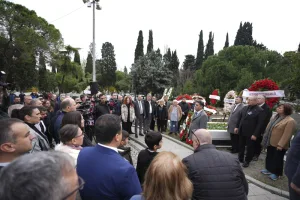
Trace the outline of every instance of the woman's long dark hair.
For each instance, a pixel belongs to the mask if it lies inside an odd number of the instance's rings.
[[[62,127],[67,124],[72,124],[77,125],[82,129],[85,127],[81,127],[81,123],[82,117],[81,113],[78,111],[71,111],[73,112],[69,112],[65,114],[62,120],[62,122],[61,127]]]

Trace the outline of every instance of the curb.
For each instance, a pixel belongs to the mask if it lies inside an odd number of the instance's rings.
[[[282,190],[266,184],[251,177],[245,174],[246,179],[251,183],[274,194],[278,195],[282,197],[290,199],[289,198],[289,192]],[[190,146],[178,140],[164,134],[162,134],[163,137],[168,139],[190,150],[194,151],[194,149]],[[141,142],[132,137],[129,138],[145,148],[147,148],[147,146]]]
[[[246,179],[251,183],[255,185],[272,193],[289,199],[289,192],[282,190],[266,184],[251,177],[247,175],[245,175]]]

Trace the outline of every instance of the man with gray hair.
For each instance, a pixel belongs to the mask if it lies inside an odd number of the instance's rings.
[[[42,103],[38,98],[36,99],[31,100],[30,105],[31,106],[35,106],[39,107],[42,106]]]
[[[252,96],[248,98],[248,106],[244,106],[240,113],[240,115],[236,124],[236,128],[234,129],[234,133],[239,135],[239,160],[242,164],[243,162],[243,167],[249,167],[249,165],[253,158],[254,154],[255,141],[256,141],[259,136],[260,136],[262,127],[264,123],[265,116],[264,115],[263,109],[259,106],[257,104],[257,97],[253,96]],[[247,145],[247,150],[245,158],[244,159],[245,149]]]
[[[257,161],[259,157],[262,150],[261,142],[262,142],[263,135],[268,124],[272,115],[272,112],[269,106],[265,103],[266,99],[267,98],[263,95],[259,95],[257,96],[258,104],[263,110],[264,114],[264,122],[261,129],[261,133],[260,134],[255,142],[254,150],[254,154],[253,161]]]
[[[202,199],[243,200],[247,200],[248,190],[248,184],[237,158],[233,157],[230,153],[217,150],[212,143],[212,137],[208,130],[205,129],[191,130],[193,143],[193,147],[195,150],[193,154],[183,159],[183,163],[187,166],[188,171],[188,175],[194,186],[193,196],[192,199]]]
[[[146,134],[150,131],[150,127],[151,121],[154,116],[155,108],[154,102],[152,100],[152,96],[149,92],[149,94],[147,94],[146,101],[144,102],[145,110],[145,114],[144,112],[145,117],[144,132]]]
[[[11,200],[75,200],[78,190],[83,189],[84,182],[76,173],[74,161],[68,154],[60,152],[41,152],[33,154],[28,154],[17,159],[8,166],[2,169],[0,176],[0,199]]]

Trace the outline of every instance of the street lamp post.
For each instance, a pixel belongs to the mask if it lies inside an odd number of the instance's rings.
[[[93,62],[92,80],[91,90],[92,94],[95,93],[97,93],[98,88],[96,78],[96,63],[95,46],[95,9],[100,10],[102,9],[99,3],[101,1],[99,0],[91,0],[93,1],[87,0],[83,0],[83,3],[87,4],[88,7],[91,7],[92,4],[93,14],[93,41],[92,46]]]

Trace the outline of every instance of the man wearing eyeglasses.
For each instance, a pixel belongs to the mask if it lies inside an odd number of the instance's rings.
[[[248,184],[237,158],[233,157],[230,153],[217,150],[213,144],[211,134],[205,129],[200,129],[191,131],[194,151],[195,153],[183,159],[183,163],[187,166],[188,171],[188,175],[194,186],[193,196],[192,200],[202,199],[243,200],[247,200],[248,190]]]
[[[195,101],[195,108],[194,106],[195,111],[193,116],[192,117],[190,128],[189,139],[193,139],[192,138],[191,130],[203,129],[207,129],[207,127],[208,117],[206,113],[203,109],[204,109],[204,102],[202,101]]]
[[[78,177],[77,173],[76,173],[74,161],[72,157],[65,153],[53,151],[51,152],[40,152],[32,154],[28,154],[17,159],[5,168],[3,168],[0,174],[0,199],[11,200],[23,199],[38,200],[48,200],[52,199],[63,200],[75,200],[77,192],[83,188],[84,182],[82,178]]]

